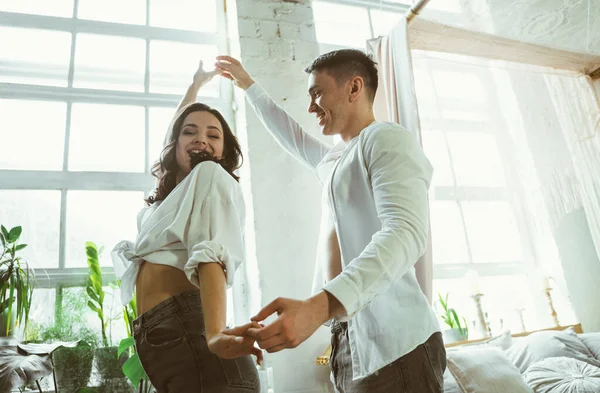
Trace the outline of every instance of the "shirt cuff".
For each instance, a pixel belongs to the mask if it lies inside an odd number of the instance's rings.
[[[352,283],[347,281],[343,274],[326,283],[323,289],[331,294],[344,306],[346,313],[344,317],[335,318],[341,322],[345,322],[352,318],[355,315],[359,308],[360,300],[359,295]]]
[[[219,263],[225,271],[227,288],[232,286],[236,268],[240,265],[241,261],[237,261],[223,246],[217,243],[209,241],[205,241],[196,245],[192,249],[191,255],[184,268],[184,272],[188,278],[194,285],[198,286],[199,281],[199,277],[197,269],[198,265],[202,263]]]

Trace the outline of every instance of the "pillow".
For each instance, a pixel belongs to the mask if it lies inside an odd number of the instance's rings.
[[[479,348],[467,349],[459,351],[448,352],[448,367],[455,378],[463,393],[532,393],[532,391],[527,385],[520,374],[518,369],[512,365],[501,349],[487,346],[483,346]]]
[[[597,360],[600,360],[600,331],[595,333],[589,333],[579,334],[578,336]]]
[[[532,364],[545,358],[556,357],[565,357],[578,359],[596,366],[600,366],[600,361],[594,358],[592,354],[577,335],[571,326],[563,331],[540,331],[514,341],[516,342],[505,352],[507,356],[516,367],[523,373]]]
[[[462,392],[456,380],[452,374],[449,370],[450,369],[446,369],[443,375],[444,377],[444,382],[443,380],[444,386],[444,393],[462,393]]]
[[[554,357],[541,360],[531,365],[524,374],[524,378],[528,385],[533,389],[535,393],[577,393],[600,392],[600,368],[591,365],[576,359],[561,357]]]
[[[473,343],[465,344],[448,348],[446,348],[446,352],[453,351],[462,350],[466,348],[473,348],[487,345],[500,348],[500,349],[505,350],[509,348],[512,345],[513,341],[511,334],[512,333],[508,330],[497,336],[491,338],[484,341]]]

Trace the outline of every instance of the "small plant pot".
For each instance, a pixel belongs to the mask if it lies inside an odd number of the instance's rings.
[[[54,370],[59,391],[64,392],[73,392],[82,387],[87,386],[91,374],[94,355],[94,350],[90,347],[84,347],[68,348],[64,347],[58,349],[52,354],[54,365]]]
[[[96,363],[95,367],[101,380],[103,381],[116,378],[123,378],[125,377],[122,371],[122,367],[127,359],[127,354],[123,353],[120,357],[117,356],[119,347],[114,346],[110,347],[96,348],[94,357]]]
[[[451,329],[447,329],[442,332],[445,345],[446,344],[455,343],[457,342],[464,341],[468,339],[467,335],[461,334],[461,331],[457,328],[453,328]]]

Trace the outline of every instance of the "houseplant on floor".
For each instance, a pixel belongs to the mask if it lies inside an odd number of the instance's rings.
[[[447,344],[455,342],[467,340],[468,338],[468,327],[464,316],[462,319],[462,324],[455,309],[448,306],[448,300],[449,294],[447,293],[444,298],[438,292],[438,297],[439,303],[442,308],[442,312],[438,313],[444,323],[450,328],[442,331],[445,343]]]
[[[60,392],[72,392],[81,387],[87,386],[91,374],[94,355],[94,350],[99,344],[98,334],[87,326],[87,318],[85,314],[87,307],[85,297],[81,288],[60,288],[57,303],[57,310],[54,323],[37,327],[35,335],[28,337],[28,341],[35,342],[52,343],[57,341],[66,342],[82,341],[77,348],[60,348],[53,352],[52,357],[55,377]]]
[[[102,249],[99,250],[96,244],[92,242],[86,242],[86,251],[89,274],[86,290],[89,299],[87,304],[90,309],[95,312],[98,317],[101,328],[101,346],[95,350],[96,367],[101,380],[108,383],[111,380],[117,378],[125,378],[121,368],[127,357],[118,355],[118,347],[112,345],[112,334],[107,333],[111,323],[115,318],[110,311],[105,308],[105,295],[103,278],[99,260]]]
[[[35,278],[34,271],[29,267],[27,263],[18,253],[24,249],[27,245],[18,242],[23,229],[19,226],[13,228],[9,231],[1,224],[0,231],[0,336],[9,336],[14,333],[15,328],[20,325],[25,327],[28,320],[32,297]]]

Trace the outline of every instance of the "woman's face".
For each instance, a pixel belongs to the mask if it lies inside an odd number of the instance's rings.
[[[223,158],[224,148],[224,132],[220,122],[214,115],[206,111],[196,111],[187,115],[183,122],[182,128],[177,141],[176,148],[176,160],[182,176],[185,176],[191,172],[190,159],[191,152],[203,152],[207,153],[213,157],[219,159]]]

